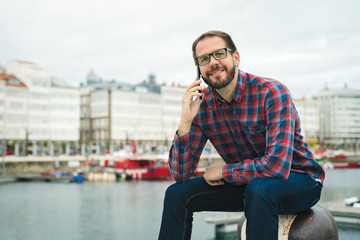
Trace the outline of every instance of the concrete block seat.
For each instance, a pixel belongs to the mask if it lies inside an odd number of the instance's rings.
[[[338,233],[336,223],[334,218],[331,214],[326,208],[317,205],[303,212],[297,214],[291,215],[279,215],[279,240],[338,240]],[[238,240],[246,240],[245,228],[246,230],[246,219],[244,215],[239,221],[238,226]]]

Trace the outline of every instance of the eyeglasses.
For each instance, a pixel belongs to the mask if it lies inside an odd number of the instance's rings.
[[[205,65],[209,63],[211,59],[211,57],[212,55],[214,59],[219,60],[223,59],[227,57],[227,53],[228,51],[231,52],[232,50],[228,48],[221,48],[223,49],[219,49],[209,54],[205,54],[200,56],[195,59],[198,65],[199,64],[201,66]]]

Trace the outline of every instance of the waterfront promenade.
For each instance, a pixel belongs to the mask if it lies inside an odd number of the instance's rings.
[[[36,175],[42,172],[48,172],[55,168],[65,171],[72,171],[82,167],[87,164],[96,164],[100,166],[104,166],[106,161],[112,163],[123,159],[127,157],[150,160],[167,161],[167,155],[161,154],[130,155],[129,156],[103,155],[92,154],[90,155],[78,155],[72,156],[68,155],[52,156],[35,156],[31,155],[25,156],[16,156],[12,155],[8,156],[4,156],[0,158],[3,163],[0,169],[0,176],[15,176],[27,174]],[[221,163],[223,162],[218,154],[203,154],[199,163],[199,167],[207,166],[210,163]]]
[[[0,184],[3,183],[7,183],[16,182],[16,180],[17,182],[16,177],[10,177],[10,176],[8,177],[4,177],[0,176]]]

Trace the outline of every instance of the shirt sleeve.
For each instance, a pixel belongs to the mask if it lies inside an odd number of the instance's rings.
[[[172,145],[170,149],[169,158],[169,162],[170,172],[173,179],[177,182],[183,182],[188,180],[192,176],[196,169],[198,164],[201,153],[207,140],[199,127],[196,123],[194,119],[190,132],[183,136],[179,137],[176,131]]]
[[[223,173],[224,179],[228,182],[236,184],[246,184],[256,177],[267,177],[276,178],[281,180],[285,180],[289,177],[293,151],[295,120],[295,109],[288,90],[284,85],[277,83],[266,91],[264,103],[266,119],[266,143],[265,154],[264,156],[252,159],[246,159],[238,163],[225,165],[223,168]]]

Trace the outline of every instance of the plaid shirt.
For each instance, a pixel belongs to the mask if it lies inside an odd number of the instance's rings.
[[[224,180],[233,184],[246,184],[256,177],[270,177],[284,180],[288,178],[290,171],[305,173],[321,183],[324,179],[324,172],[315,160],[300,132],[300,119],[291,98],[289,90],[282,84],[274,80],[263,78],[240,71],[236,89],[232,100],[228,103],[210,87],[204,90],[205,95],[199,111],[192,123],[191,131],[184,136],[180,137],[176,134],[169,155],[169,163],[171,175],[176,182],[180,182],[188,180],[196,170],[200,156],[207,140],[211,142],[226,164],[222,169]]]

